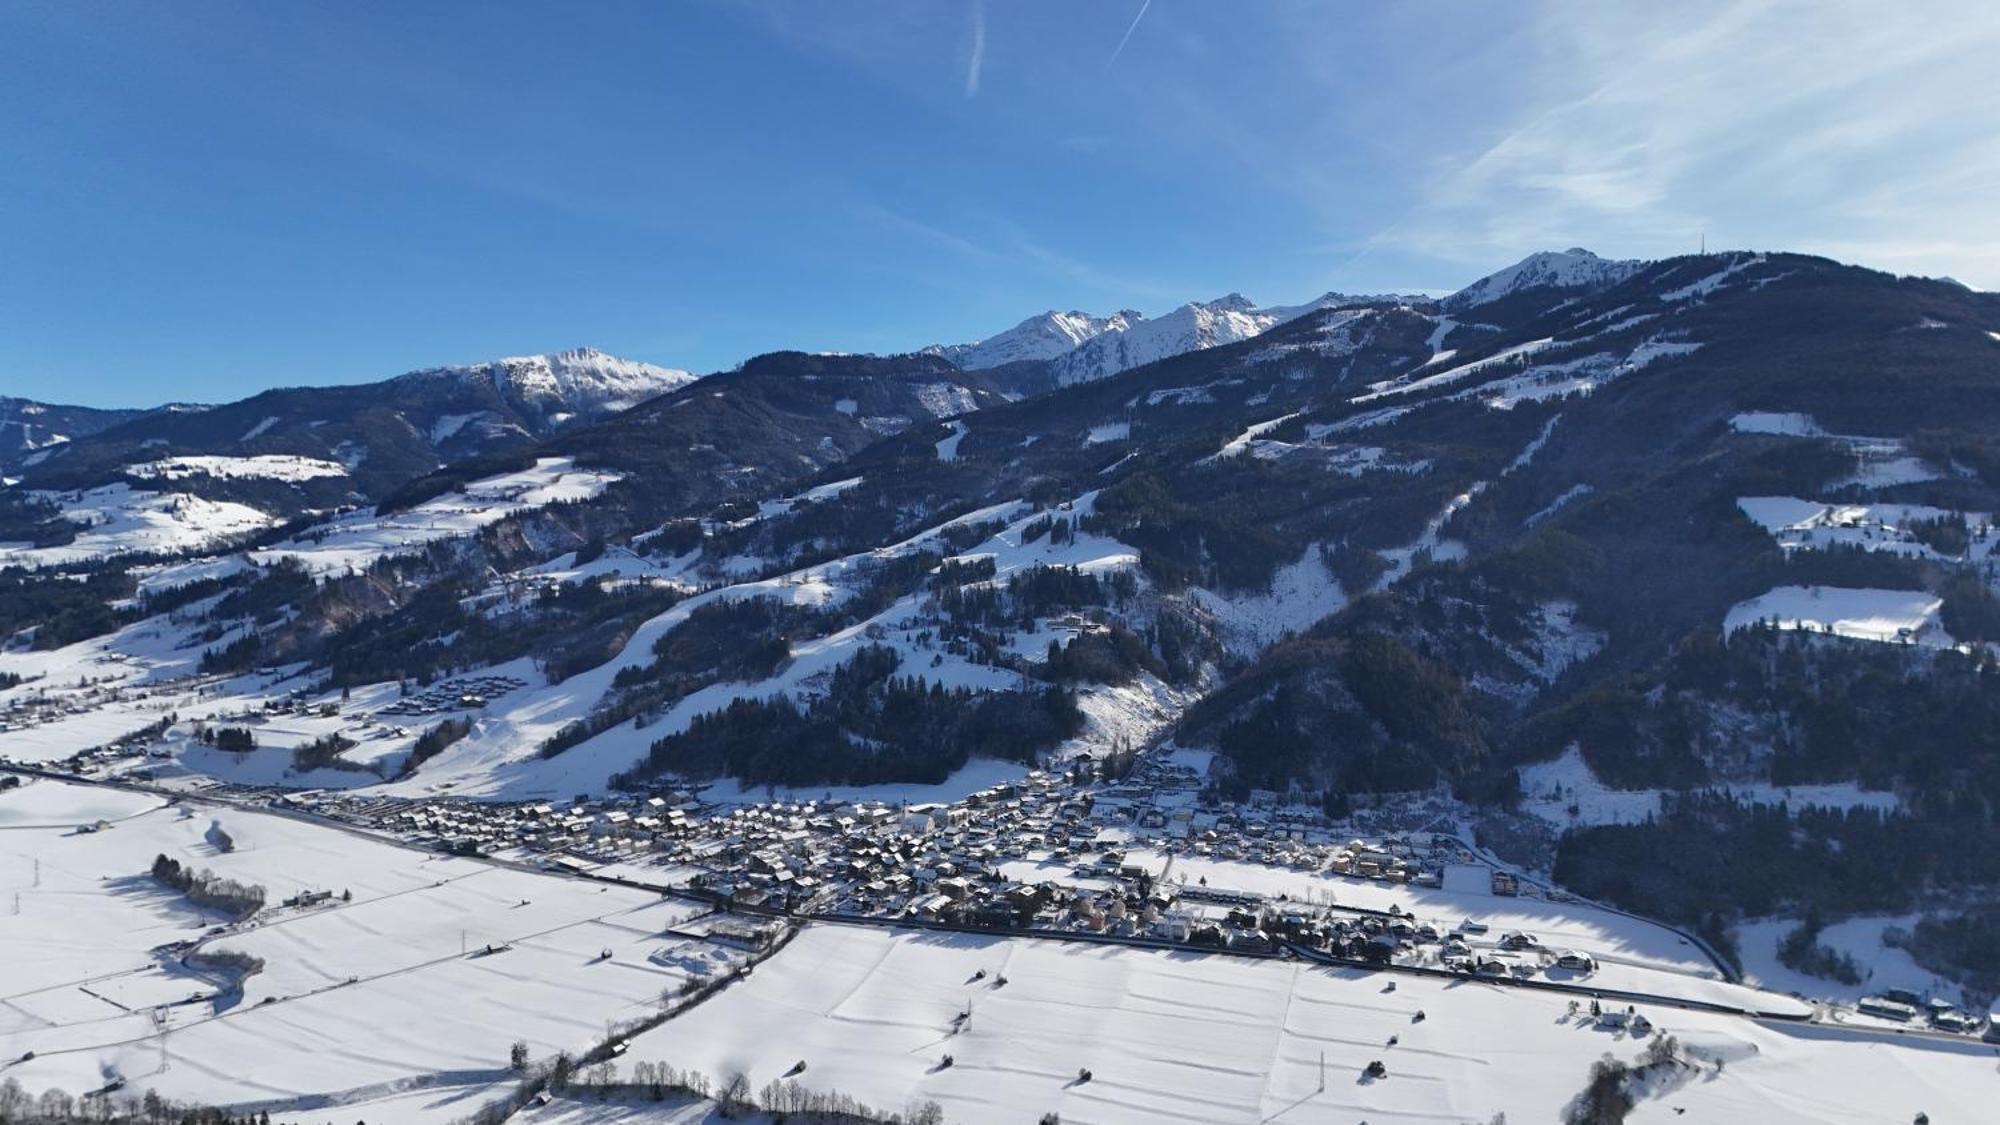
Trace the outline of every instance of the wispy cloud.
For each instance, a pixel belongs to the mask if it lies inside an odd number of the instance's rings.
[[[1665,253],[1692,247],[1705,231],[1714,243],[1823,251],[1878,264],[1966,274],[2000,284],[2000,214],[1990,205],[2000,181],[2000,89],[1986,77],[2000,34],[2000,9],[1919,3],[1866,9],[1773,0],[1725,0],[1652,9],[1578,2],[1549,3],[1538,16],[1539,53],[1519,59],[1516,83],[1539,94],[1508,126],[1441,163],[1390,240],[1407,249],[1454,261],[1485,263],[1544,246],[1587,241],[1617,253]]]
[[[878,204],[864,203],[855,209],[861,217],[907,239],[989,271],[1026,273],[1065,283],[1050,294],[1071,293],[1115,303],[1177,301],[1185,298],[1186,287],[1162,283],[1159,278],[1131,276],[1102,268],[1048,244],[1046,240],[1010,220],[993,214],[978,215],[966,221],[976,231],[965,234]]]

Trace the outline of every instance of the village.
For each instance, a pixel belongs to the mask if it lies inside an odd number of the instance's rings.
[[[149,728],[58,762],[0,762],[4,766],[142,788],[174,798],[220,802],[334,824],[426,850],[696,900],[743,922],[735,943],[754,953],[798,921],[1020,935],[1255,958],[1287,958],[1570,992],[1610,1029],[1643,1037],[1651,1025],[1633,1002],[1662,1001],[1741,1014],[1780,1015],[1775,995],[1739,984],[1740,974],[1698,938],[1641,918],[1603,923],[1617,915],[1506,865],[1473,843],[1449,808],[1417,802],[1365,808],[1336,823],[1316,806],[1286,803],[1277,792],[1252,791],[1244,803],[1223,801],[1210,790],[1200,759],[1164,747],[1099,761],[1087,752],[1049,769],[1020,769],[953,802],[769,793],[761,802],[729,783],[676,782],[629,794],[505,802],[449,795],[395,796],[367,788],[306,789],[223,779],[179,767],[164,731]],[[1949,1035],[1996,1035],[1986,1017],[1933,997],[1886,991],[1851,1005],[1791,1005],[1783,1015]],[[516,684],[498,677],[454,680],[386,706],[378,723],[479,707],[482,692],[505,693]],[[265,705],[271,713],[319,716],[340,708],[301,696]],[[334,896],[334,887],[270,888],[308,907]],[[1626,926],[1677,946],[1634,958]]]

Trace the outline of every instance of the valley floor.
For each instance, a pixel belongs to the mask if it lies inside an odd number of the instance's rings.
[[[273,1111],[276,1121],[456,1121],[512,1088],[508,1049],[519,1040],[536,1060],[585,1050],[647,1023],[616,1062],[628,1075],[642,1061],[705,1073],[718,1085],[741,1072],[754,1090],[783,1076],[893,1112],[934,1100],[952,1122],[1015,1121],[1050,1111],[1077,1122],[1460,1121],[1552,1119],[1604,1052],[1629,1061],[1654,1039],[1602,1028],[1581,1009],[1583,994],[1268,958],[1022,937],[813,922],[765,961],[707,933],[706,905],[639,889],[422,852],[327,823],[118,789],[33,779],[0,798],[0,962],[0,1074],[32,1090],[152,1089],[172,1098]],[[1633,1120],[1816,1121],[1904,1120],[1921,1108],[1944,1120],[1975,1120],[1995,1064],[1984,1044],[1686,1010],[1663,1002],[1640,1008],[1686,1060],[1658,1077]],[[1396,906],[1449,925],[1476,916],[1493,926],[1529,925],[1601,957],[1600,986],[1799,1013],[1787,998],[1727,983],[1669,931],[1582,905],[1502,900],[1469,889],[1396,887],[1224,860],[1177,857],[1175,879],[1368,909]],[[232,924],[145,876],[156,855],[266,889],[272,903],[252,921]],[[711,1106],[560,1100],[524,1111],[520,1121],[700,1121]],[[657,1024],[668,997],[749,970],[706,1000]],[[262,961],[245,979],[195,955],[225,951]],[[275,906],[302,891],[332,892],[329,902]],[[1388,1077],[1363,1075],[1379,1059]]]

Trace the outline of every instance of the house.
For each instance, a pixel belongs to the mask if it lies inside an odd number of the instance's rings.
[[[1596,963],[1590,955],[1574,950],[1563,950],[1557,954],[1555,963],[1560,967],[1567,969],[1584,972],[1593,972],[1597,968]]]
[[[1863,1014],[1877,1018],[1906,1023],[1915,1018],[1917,1011],[1914,1006],[1882,996],[1864,997],[1856,1003],[1856,1009]]]

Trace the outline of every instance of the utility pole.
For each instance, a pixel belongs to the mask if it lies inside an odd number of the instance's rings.
[[[1325,1056],[1323,1048],[1319,1055],[1319,1075],[1318,1092],[1325,1092],[1326,1087],[1325,1070]]]

